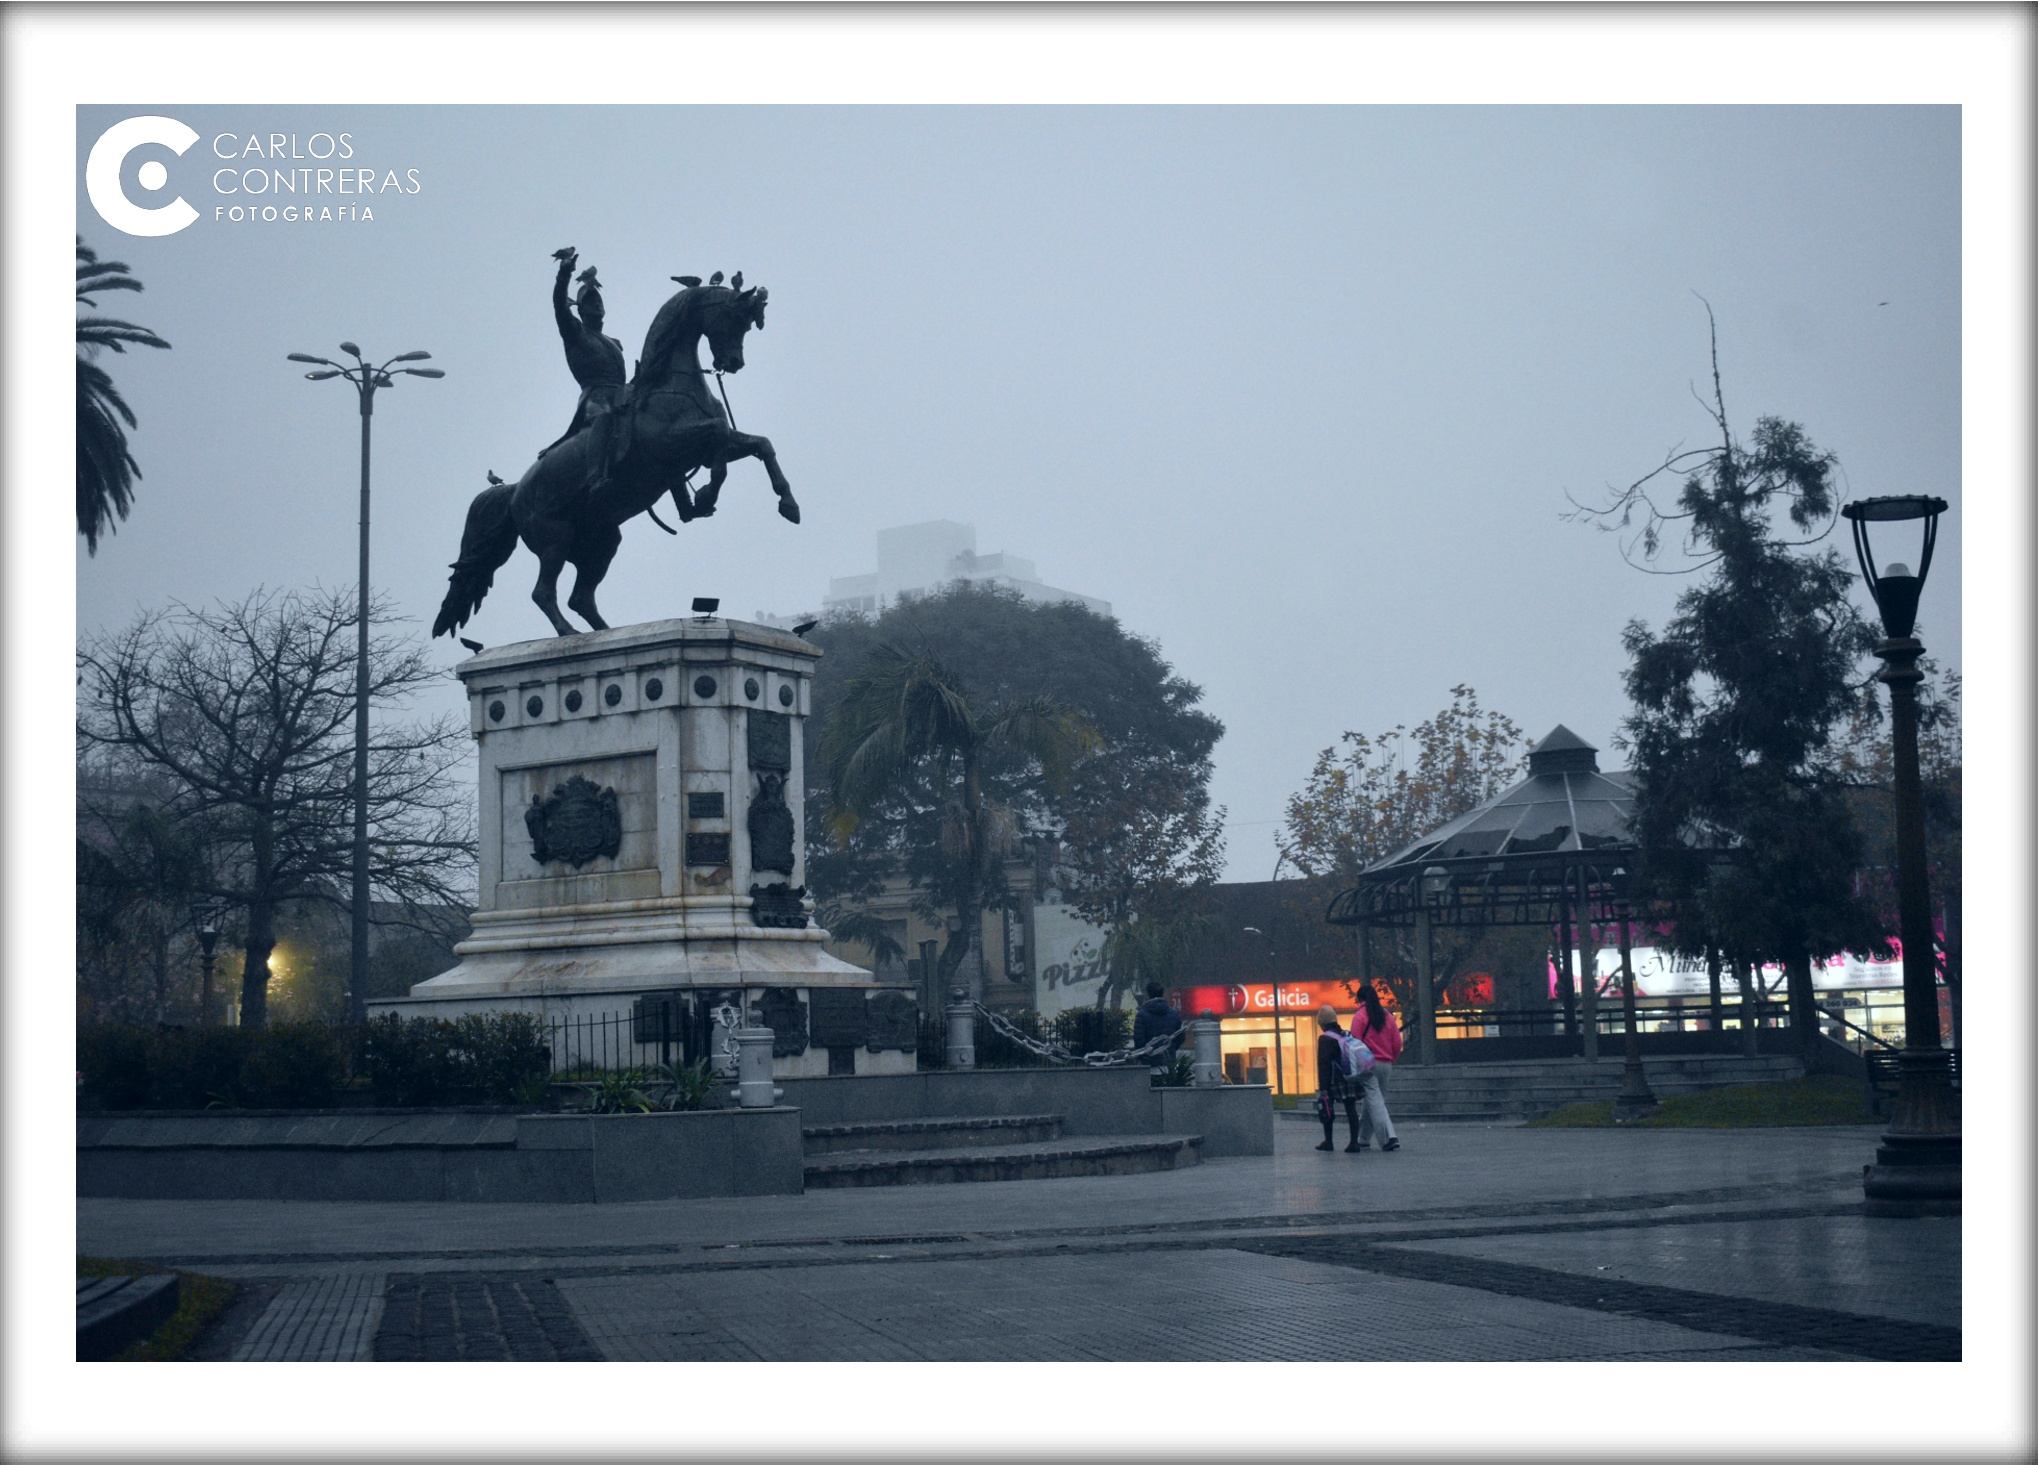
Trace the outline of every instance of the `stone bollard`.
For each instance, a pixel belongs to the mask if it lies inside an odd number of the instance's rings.
[[[949,1069],[973,1069],[975,1065],[974,1040],[974,1005],[968,998],[967,989],[957,986],[950,991],[951,1000],[946,1010],[947,1020],[946,1062]]]
[[[736,1087],[739,1107],[772,1107],[783,1092],[774,1085],[772,1063],[773,1030],[766,1027],[744,1027],[736,1030],[735,1039],[738,1050],[738,1081]]]
[[[1206,1011],[1191,1021],[1193,1045],[1192,1084],[1197,1087],[1215,1087],[1223,1084],[1221,1048],[1221,1018]]]

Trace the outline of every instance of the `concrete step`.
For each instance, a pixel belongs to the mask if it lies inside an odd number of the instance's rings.
[[[911,1151],[1039,1143],[1061,1139],[1064,1120],[1062,1114],[1005,1116],[956,1116],[822,1124],[802,1127],[803,1152],[809,1157],[853,1151]]]
[[[1387,1104],[1397,1120],[1425,1122],[1516,1122],[1541,1116],[1567,1104],[1611,1099],[1619,1093],[1624,1065],[1617,1055],[1590,1062],[1577,1058],[1434,1066],[1396,1065],[1386,1085]],[[1737,1055],[1676,1055],[1644,1058],[1644,1070],[1652,1091],[1660,1097],[1759,1082],[1775,1082],[1802,1076],[1802,1061],[1789,1055],[1765,1055],[1752,1059]]]
[[[845,1151],[809,1158],[805,1166],[805,1185],[809,1189],[912,1184],[938,1184],[1141,1173],[1187,1167],[1200,1162],[1201,1135],[1142,1135],[1134,1136],[1080,1136],[1042,1142],[907,1152],[875,1150]]]
[[[161,1323],[175,1313],[179,1304],[180,1280],[174,1273],[77,1280],[76,1298],[77,1360],[96,1361],[109,1359],[129,1345],[149,1335]]]

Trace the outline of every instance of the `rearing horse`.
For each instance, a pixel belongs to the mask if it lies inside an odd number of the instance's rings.
[[[642,358],[622,400],[613,410],[541,455],[515,483],[501,483],[478,494],[470,508],[447,593],[433,625],[433,635],[450,634],[472,616],[520,539],[540,560],[533,598],[561,636],[579,633],[557,606],[556,583],[564,564],[574,564],[577,577],[567,605],[596,629],[607,629],[593,598],[621,541],[620,524],[649,509],[669,491],[682,522],[712,514],[730,460],[753,456],[764,464],[783,517],[797,524],[800,512],[767,438],[735,431],[699,364],[698,343],[706,337],[717,372],[739,372],[744,364],[743,340],[750,327],[763,328],[768,292],[760,286],[742,290],[716,284],[689,286],[664,303],[647,333]],[[685,480],[703,466],[711,470],[708,482],[690,497]]]

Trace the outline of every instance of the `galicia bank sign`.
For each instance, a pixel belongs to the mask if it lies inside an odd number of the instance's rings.
[[[373,223],[375,207],[391,198],[423,192],[419,169],[372,166],[360,155],[352,132],[218,132],[207,140],[183,122],[164,116],[139,116],[119,121],[99,136],[88,154],[85,171],[87,197],[104,222],[129,235],[159,237],[183,231],[207,215],[180,191],[160,202],[140,202],[128,192],[127,166],[132,155],[145,148],[165,148],[177,160],[185,187],[210,208],[211,222],[238,224]],[[134,170],[132,182],[144,195],[164,195],[172,181],[171,169],[159,158],[149,157]]]

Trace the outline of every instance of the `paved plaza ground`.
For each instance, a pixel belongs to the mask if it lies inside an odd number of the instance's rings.
[[[1960,1227],[1957,1219],[1889,1220],[1862,1216],[1860,1169],[1874,1151],[1877,1129],[1614,1130],[1408,1125],[1399,1153],[1319,1153],[1313,1123],[1280,1118],[1274,1155],[1131,1176],[821,1191],[799,1196],[594,1206],[78,1200],[80,1253],[147,1260],[261,1284],[221,1348],[242,1359],[986,1360],[1948,1360],[1961,1358]]]

